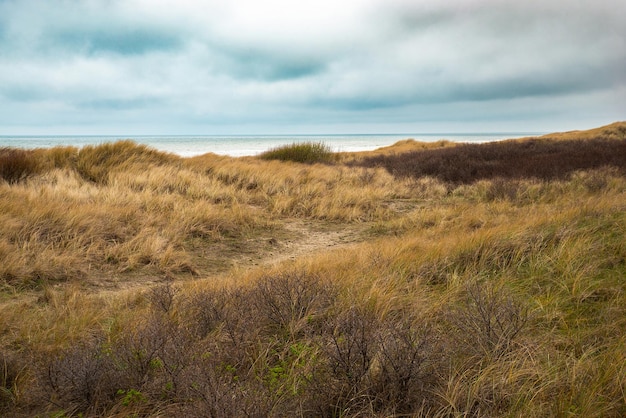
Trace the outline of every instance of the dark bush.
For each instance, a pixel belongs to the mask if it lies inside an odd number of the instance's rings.
[[[323,282],[318,278],[304,272],[295,271],[273,276],[262,277],[253,288],[251,300],[259,316],[265,319],[265,323],[273,332],[294,338],[301,337],[306,328],[311,326],[325,311],[333,302],[337,295],[337,290],[331,285]]]
[[[148,294],[148,298],[150,302],[153,309],[154,310],[164,314],[168,313],[172,308],[174,304],[174,300],[177,293],[178,293],[178,289],[172,286],[171,283],[167,283],[167,284],[156,286],[151,289]]]
[[[186,374],[186,402],[181,405],[181,411],[183,416],[226,417],[251,416],[277,416],[271,411],[276,404],[264,386],[263,381],[251,368],[229,363],[223,356],[225,349],[216,345],[205,347],[205,351],[195,359],[193,364]]]
[[[320,356],[319,366],[312,377],[310,392],[309,408],[315,411],[315,416],[329,417],[359,414],[372,409],[373,398],[370,392],[371,381],[368,372],[377,352],[378,346],[377,335],[380,325],[378,319],[372,310],[360,307],[354,306],[342,312],[334,313],[329,315],[316,341],[320,348]]]
[[[205,290],[190,297],[184,302],[182,310],[184,312],[184,316],[188,329],[194,334],[197,339],[203,339],[213,332],[220,330],[227,314],[227,305],[229,300],[231,300],[230,292],[226,290]]]
[[[38,164],[33,152],[28,150],[9,148],[0,148],[0,177],[11,184],[16,183],[38,172]]]
[[[118,381],[121,376],[112,358],[101,343],[92,343],[73,348],[51,360],[46,370],[47,372],[44,378],[49,396],[49,402],[53,405],[63,408],[69,414],[86,412],[95,414],[104,412],[114,403],[119,387]]]
[[[134,411],[138,409],[148,410],[163,401],[174,403],[184,398],[189,391],[188,387],[191,383],[188,378],[192,366],[197,360],[195,342],[186,331],[184,327],[179,327],[169,318],[157,314],[147,319],[145,323],[132,330],[126,332],[111,341],[99,341],[69,349],[49,361],[46,374],[42,379],[49,395],[48,402],[70,414],[105,414],[117,408]]]
[[[529,315],[527,309],[503,288],[488,284],[475,282],[468,285],[466,297],[463,304],[450,312],[450,322],[457,332],[451,334],[455,339],[457,349],[473,356],[497,358],[510,351],[519,335],[527,324]]]
[[[379,350],[376,359],[376,368],[372,375],[372,393],[375,397],[375,409],[391,415],[414,413],[421,407],[431,407],[435,404],[432,395],[432,390],[437,383],[437,378],[441,364],[441,352],[437,346],[437,339],[429,326],[413,321],[410,314],[404,313],[400,318],[392,318],[384,322],[378,335]]]
[[[367,158],[355,164],[368,167],[381,166],[397,177],[411,177],[416,178],[429,176],[454,184],[469,184],[482,179],[526,179],[533,178],[541,180],[566,179],[574,171],[596,169],[604,167],[614,167],[622,173],[626,172],[626,141],[599,137],[594,139],[576,140],[562,140],[534,139],[522,141],[507,141],[479,144],[464,144],[454,147],[416,151],[395,155],[384,155]],[[512,190],[499,190],[508,195]]]
[[[383,416],[408,416],[423,409],[434,408],[436,401],[431,394],[439,382],[442,352],[436,344],[437,338],[431,327],[425,324],[408,311],[382,319],[371,309],[356,305],[327,318],[325,329],[316,340],[320,347],[319,359],[308,390],[310,398],[307,404],[316,416],[359,416],[374,413]]]
[[[346,304],[335,285],[303,271],[292,271],[263,277],[250,287],[205,290],[186,298],[179,298],[171,285],[158,286],[147,294],[152,309],[129,327],[92,343],[69,349],[46,363],[45,383],[51,404],[69,414],[108,415],[115,414],[138,415],[162,414],[219,417],[248,415],[263,416],[353,416],[365,414],[394,415],[417,413],[437,404],[432,395],[438,381],[436,372],[442,363],[434,332],[410,312],[396,312],[383,319],[373,305],[357,302]]]

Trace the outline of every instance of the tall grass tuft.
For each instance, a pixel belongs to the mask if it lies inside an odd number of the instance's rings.
[[[149,167],[162,165],[177,160],[176,156],[155,150],[141,144],[137,144],[129,140],[112,143],[106,143],[94,146],[85,146],[79,151],[76,164],[76,169],[81,176],[90,181],[97,183],[105,184],[108,180],[108,176],[112,170],[127,170],[135,166],[140,166]]]
[[[307,142],[303,143],[295,143],[271,149],[261,154],[259,157],[265,160],[277,160],[311,164],[316,163],[329,163],[334,161],[334,155],[329,146],[322,142]]]

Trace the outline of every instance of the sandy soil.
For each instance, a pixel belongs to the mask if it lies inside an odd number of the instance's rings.
[[[355,224],[326,226],[322,226],[310,221],[292,220],[285,223],[284,227],[291,237],[282,241],[272,237],[268,242],[275,248],[274,250],[262,255],[256,264],[263,264],[268,265],[277,264],[287,260],[292,260],[305,255],[313,254],[317,252],[337,249],[339,247],[361,241],[363,237],[364,224]]]
[[[90,274],[81,285],[83,289],[93,293],[113,293],[126,290],[145,288],[173,281],[210,279],[227,273],[233,269],[240,271],[265,266],[275,265],[319,252],[335,250],[348,245],[362,241],[366,238],[364,233],[369,224],[363,223],[340,224],[298,219],[281,220],[281,228],[274,233],[245,239],[233,247],[233,243],[210,243],[205,246],[199,245],[190,253],[194,254],[194,264],[197,268],[196,274],[173,274],[155,271],[150,273],[149,269],[141,269],[136,272],[105,272]],[[61,288],[68,283],[59,283],[52,287]]]

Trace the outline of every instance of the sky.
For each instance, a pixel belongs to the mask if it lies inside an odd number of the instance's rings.
[[[587,129],[626,119],[626,1],[622,0],[410,0],[221,0],[0,0],[0,135],[311,134],[469,132],[546,132]]]

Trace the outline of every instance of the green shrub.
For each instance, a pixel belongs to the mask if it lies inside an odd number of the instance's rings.
[[[322,142],[306,142],[304,143],[295,143],[271,149],[261,154],[260,157],[265,160],[272,160],[291,161],[310,164],[315,163],[331,163],[334,159],[334,155],[330,147]]]

